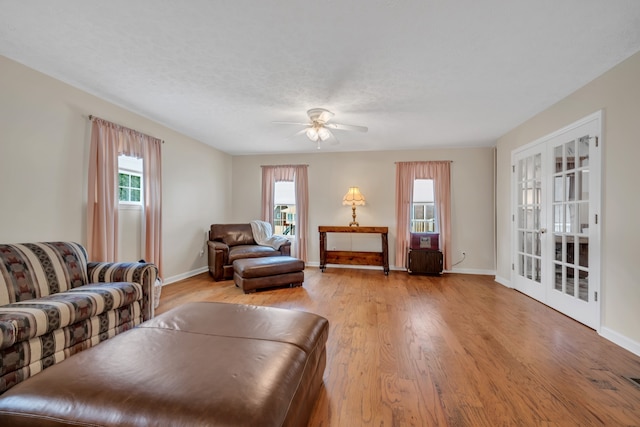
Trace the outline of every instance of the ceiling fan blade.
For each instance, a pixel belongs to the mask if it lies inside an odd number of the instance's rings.
[[[286,140],[291,140],[296,137],[300,135],[305,133],[307,130],[307,128],[305,128],[286,138]]]
[[[335,114],[331,112],[326,110],[322,112],[318,118],[318,121],[322,123],[325,123],[331,119],[334,115]]]
[[[364,126],[348,125],[344,124],[330,123],[329,124],[325,124],[324,126],[331,129],[342,130],[354,131],[367,132],[368,128]]]
[[[310,125],[309,123],[293,122],[277,121],[273,121],[272,124],[278,124],[295,125],[304,126],[308,126]]]

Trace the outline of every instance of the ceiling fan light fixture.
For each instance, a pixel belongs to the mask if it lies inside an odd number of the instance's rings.
[[[318,140],[319,136],[318,131],[313,127],[311,127],[306,130],[306,134],[309,139],[314,142],[315,142]]]
[[[319,137],[323,142],[331,137],[331,132],[327,129],[324,127],[322,127],[318,129],[317,133]]]

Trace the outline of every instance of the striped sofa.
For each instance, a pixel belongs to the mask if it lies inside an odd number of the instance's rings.
[[[80,351],[84,350],[133,327],[153,317],[154,305],[153,294],[158,272],[154,263],[114,263],[88,262],[85,248],[74,242],[41,242],[18,244],[0,244],[0,394],[24,380]]]

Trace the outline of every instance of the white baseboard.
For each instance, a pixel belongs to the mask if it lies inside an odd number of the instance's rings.
[[[498,283],[506,287],[511,288],[512,288],[510,280],[496,275],[494,280]]]
[[[186,279],[188,278],[202,273],[208,271],[208,267],[205,266],[192,271],[166,278],[163,282],[163,286],[182,280]]]
[[[606,339],[623,348],[633,353],[638,356],[640,356],[640,343],[633,340],[613,330],[606,327],[601,327],[599,334]]]
[[[468,274],[483,275],[490,275],[494,276],[496,271],[492,270],[478,269],[458,268],[454,268],[451,270],[446,270],[443,272],[448,273]]]

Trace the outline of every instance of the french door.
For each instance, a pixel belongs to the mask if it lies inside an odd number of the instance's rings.
[[[601,113],[596,113],[514,152],[512,156],[513,172],[512,184],[513,192],[513,286],[520,291],[595,329],[599,329],[600,317],[599,293],[600,289],[600,220],[600,189]]]

